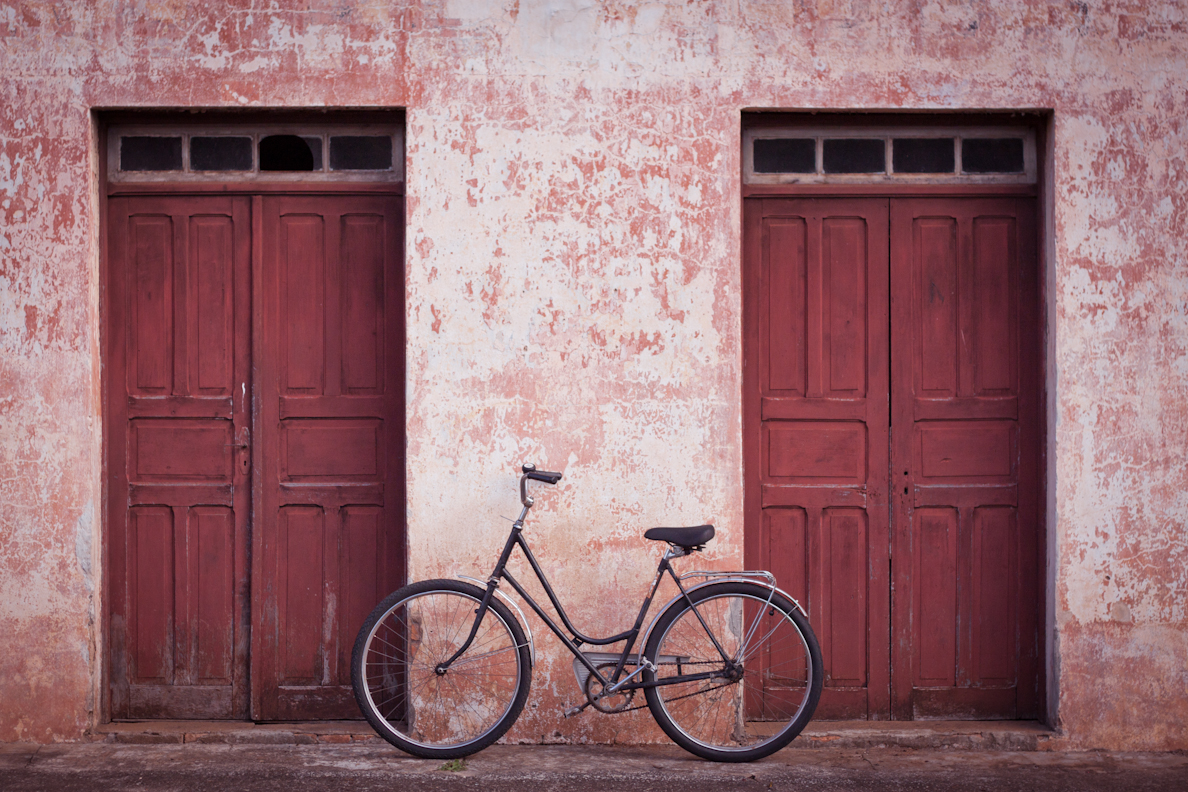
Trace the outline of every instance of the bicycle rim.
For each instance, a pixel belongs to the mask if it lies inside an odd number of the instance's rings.
[[[649,702],[655,702],[676,734],[669,735],[703,758],[743,760],[763,756],[782,747],[798,734],[812,714],[819,691],[814,691],[814,655],[809,641],[790,611],[767,599],[767,591],[760,594],[735,592],[712,593],[696,602],[696,608],[728,657],[741,663],[741,678],[717,678],[658,686],[650,690]],[[694,610],[687,607],[663,628],[653,657],[658,682],[673,676],[725,670],[726,664]]]
[[[454,654],[468,637],[480,599],[455,590],[434,590],[412,594],[395,603],[377,620],[367,635],[362,662],[364,702],[373,725],[385,729],[405,744],[402,749],[463,750],[473,745],[476,751],[506,730],[505,721],[513,712],[523,673],[519,647],[510,627],[494,607],[488,610],[470,647],[441,675],[435,668]]]

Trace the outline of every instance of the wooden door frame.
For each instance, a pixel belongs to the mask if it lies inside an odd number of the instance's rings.
[[[757,350],[747,349],[746,331],[759,307],[748,296],[746,267],[760,252],[748,249],[747,202],[770,198],[874,198],[1027,197],[1036,199],[1035,226],[1036,327],[1042,335],[1036,351],[1038,419],[1039,436],[1035,442],[1039,452],[1035,461],[1039,476],[1037,502],[1036,570],[1037,627],[1036,646],[1037,698],[1041,721],[1051,725],[1056,717],[1048,693],[1049,645],[1045,638],[1053,607],[1049,572],[1048,499],[1050,490],[1048,405],[1052,384],[1049,380],[1049,281],[1050,251],[1044,240],[1050,226],[1050,203],[1046,198],[1050,190],[1047,125],[1036,124],[1037,185],[1000,184],[742,184],[741,189],[743,228],[740,252],[743,374],[741,396],[744,497],[744,562],[747,568],[762,568],[763,561],[761,544],[762,516],[760,477],[762,454],[758,400],[749,397],[760,388],[758,366],[750,363]]]
[[[97,672],[95,678],[97,707],[93,717],[95,725],[112,722],[110,642],[111,622],[109,611],[112,595],[108,543],[111,536],[109,506],[112,495],[110,471],[112,420],[109,407],[111,394],[108,362],[112,359],[111,335],[105,324],[112,311],[112,295],[108,286],[112,279],[108,227],[110,198],[127,196],[192,195],[215,194],[253,196],[251,221],[252,247],[249,265],[251,269],[251,341],[253,398],[251,412],[253,421],[259,414],[256,361],[258,354],[258,275],[261,263],[259,197],[265,195],[389,195],[405,197],[405,181],[383,183],[343,182],[233,183],[218,184],[189,182],[115,183],[108,178],[107,151],[109,127],[133,118],[142,121],[177,120],[179,114],[113,113],[93,109],[91,115],[94,134],[92,148],[97,163],[95,186],[97,202],[98,382],[101,426],[99,532],[99,558],[101,580],[95,607]],[[256,521],[261,482],[257,449],[253,447],[252,480],[248,518],[250,525]],[[348,119],[381,120],[392,124],[399,113],[385,111],[377,113],[347,114]],[[243,120],[275,116],[269,111],[247,115],[221,115],[215,120],[230,124]],[[318,119],[325,124],[324,113],[288,112],[286,120]],[[407,547],[399,562],[403,579],[407,577]],[[404,346],[400,350],[402,368],[407,366]],[[249,690],[251,685],[250,655],[247,669]],[[400,288],[403,293],[405,284],[402,277]],[[249,543],[255,543],[253,530]]]

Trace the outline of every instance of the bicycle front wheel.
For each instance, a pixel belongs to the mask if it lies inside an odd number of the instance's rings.
[[[823,671],[819,646],[806,618],[792,601],[758,583],[728,581],[705,586],[690,593],[693,605],[681,598],[662,613],[645,646],[645,656],[655,665],[655,671],[644,671],[645,682],[660,684],[646,688],[647,705],[658,724],[675,743],[703,759],[731,762],[753,761],[785,747],[810,721],[822,691]]]
[[[521,626],[503,603],[493,599],[469,648],[446,669],[439,668],[466,642],[485,591],[475,586],[456,580],[430,580],[409,585],[391,594],[369,615],[355,642],[352,658],[353,693],[365,717],[381,737],[402,750],[421,758],[450,759],[470,755],[494,743],[511,727],[522,710],[529,691],[531,672],[529,648]]]

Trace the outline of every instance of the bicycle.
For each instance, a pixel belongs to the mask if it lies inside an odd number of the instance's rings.
[[[521,514],[514,522],[494,570],[484,584],[472,578],[426,580],[408,585],[387,596],[366,619],[352,650],[352,686],[361,711],[379,735],[397,748],[421,758],[454,759],[475,753],[497,741],[515,722],[527,700],[536,648],[522,610],[498,585],[505,580],[574,655],[574,673],[587,701],[565,712],[568,718],[590,707],[606,713],[629,712],[636,692],[642,690],[652,716],[669,738],[689,752],[708,760],[743,763],[765,757],[789,744],[811,719],[821,693],[823,677],[820,649],[802,606],[781,590],[770,572],[676,572],[670,562],[702,550],[715,533],[713,525],[650,528],[643,537],[667,543],[650,590],[631,629],[602,639],[585,635],[572,624],[523,535],[525,520],[534,501],[527,493],[528,480],[555,485],[563,476],[524,464],[520,481]],[[515,547],[520,547],[569,636],[505,568]],[[632,651],[665,572],[680,590],[648,624],[637,652]],[[625,645],[619,652],[582,651],[581,646],[606,646],[621,642]]]

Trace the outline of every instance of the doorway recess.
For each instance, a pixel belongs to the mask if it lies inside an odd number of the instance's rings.
[[[828,719],[1032,719],[1040,716],[1043,517],[1041,287],[1037,239],[1037,125],[1027,117],[752,114],[743,123],[744,433],[747,564],[772,570],[794,596],[806,598],[826,663],[826,688],[817,714]]]
[[[403,120],[399,113],[168,116],[114,114],[105,118],[104,297],[106,543],[106,711],[111,718],[302,720],[359,717],[350,692],[349,661],[355,632],[374,604],[404,581],[404,274]]]

